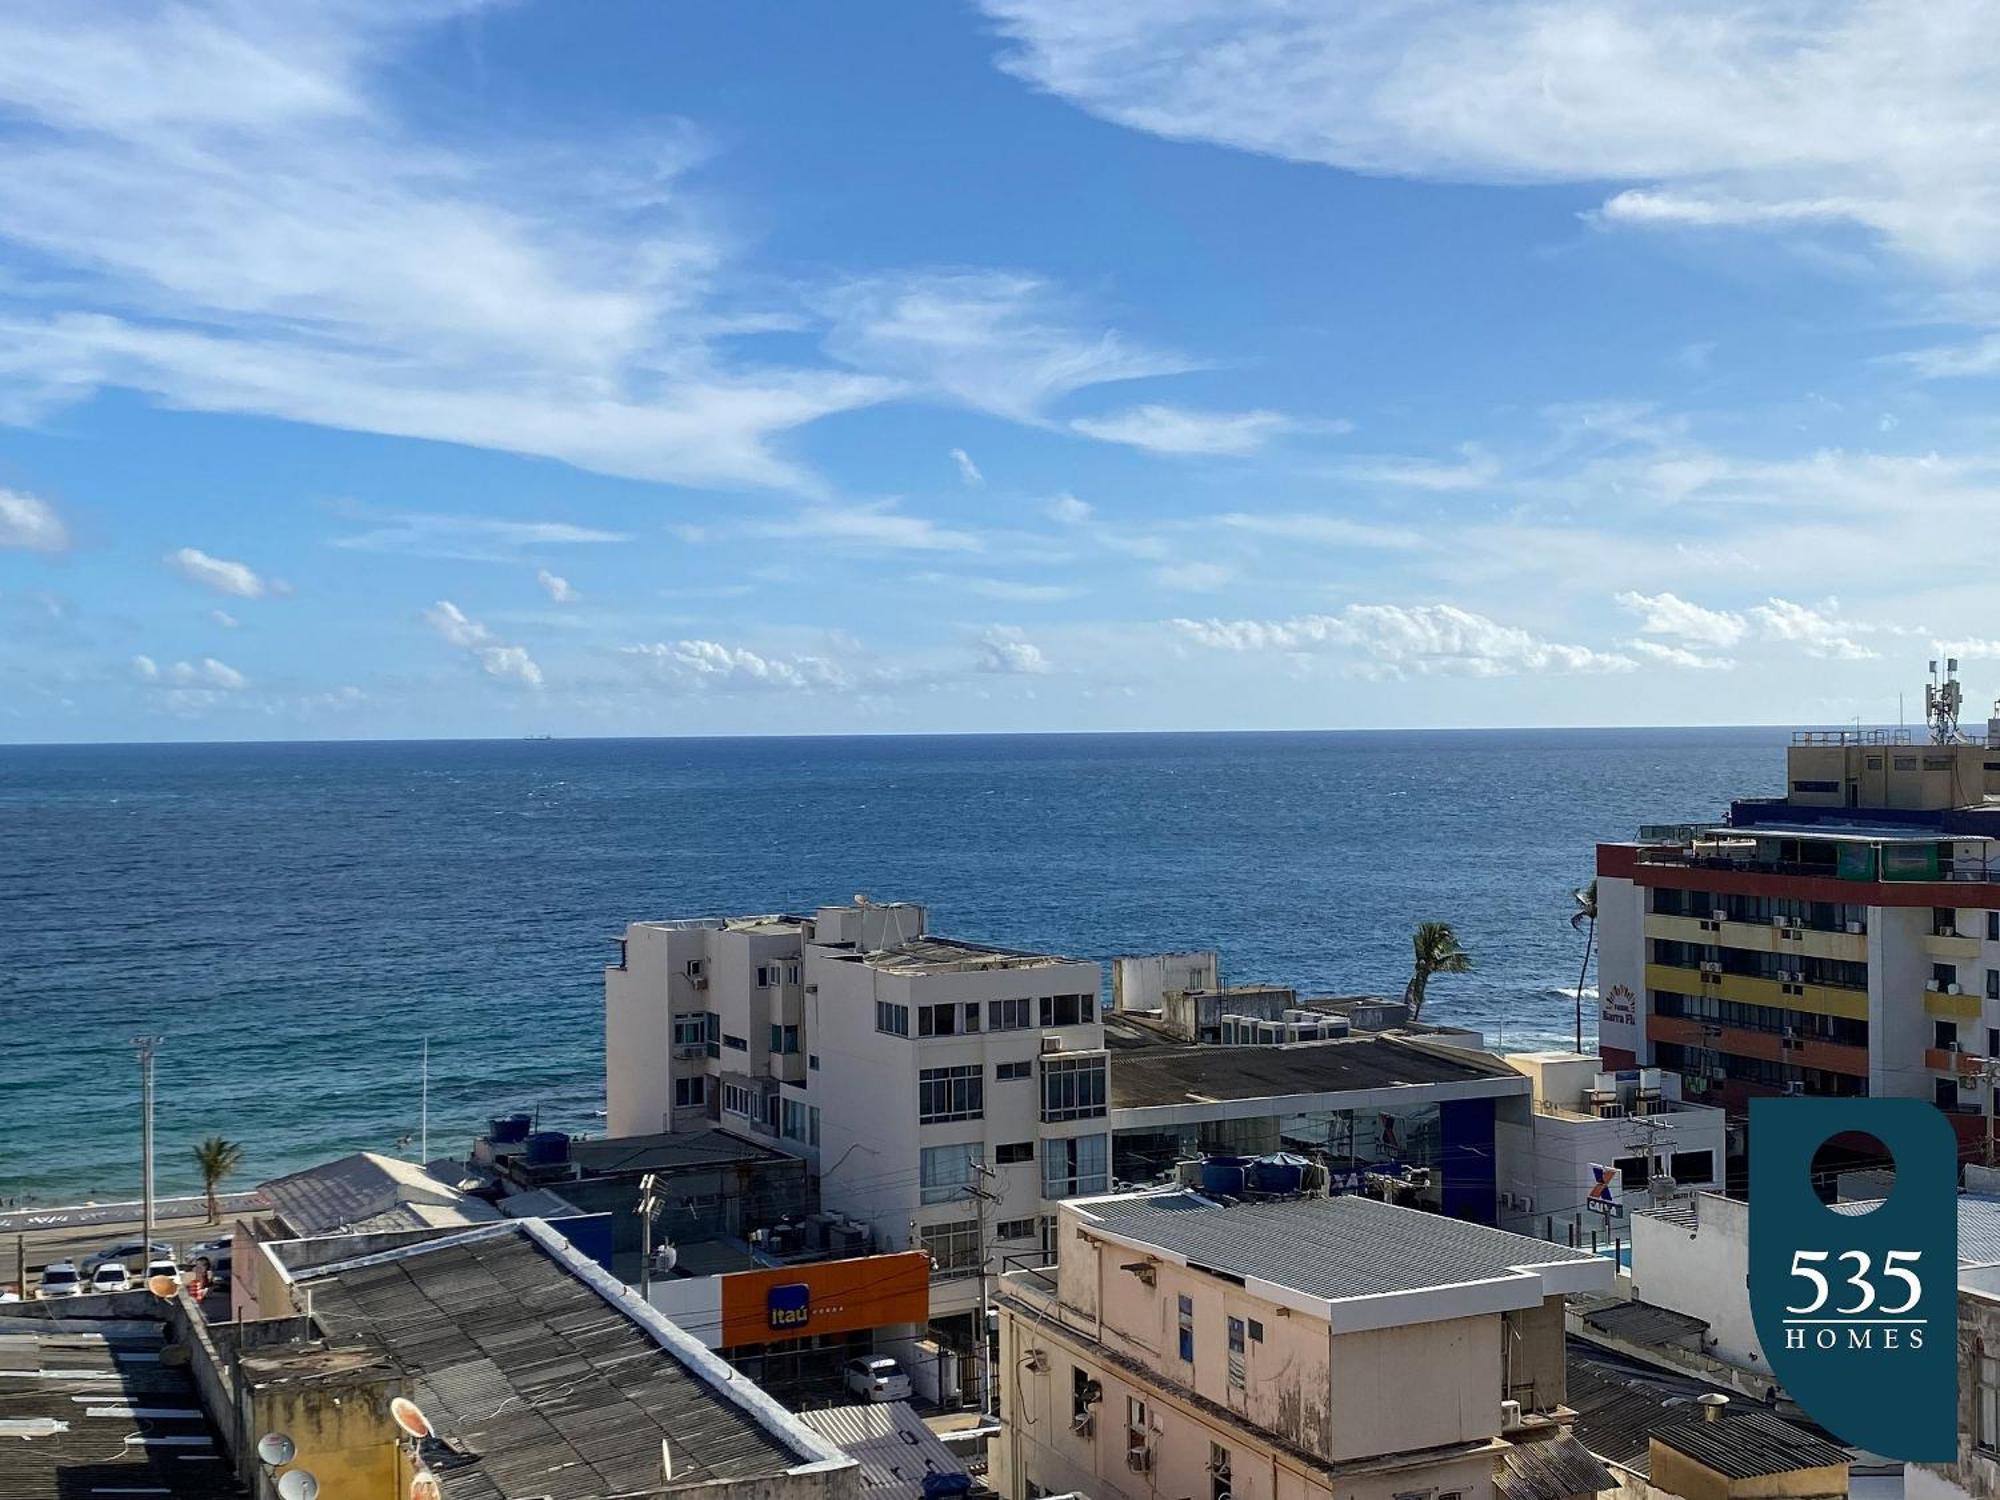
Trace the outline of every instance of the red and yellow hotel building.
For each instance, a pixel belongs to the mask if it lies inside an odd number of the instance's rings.
[[[1750,1098],[1783,1094],[1922,1097],[1949,1113],[1965,1141],[1983,1137],[1989,1059],[2000,1057],[2000,744],[1916,744],[1887,732],[1837,732],[1794,737],[1785,798],[1737,800],[1723,825],[1642,830],[1640,841],[1598,845],[1600,1048],[1606,1068],[1656,1066],[1681,1076],[1683,1095],[1744,1115]]]

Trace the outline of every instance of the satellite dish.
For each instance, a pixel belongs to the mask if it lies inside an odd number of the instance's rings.
[[[429,1469],[418,1469],[412,1478],[409,1491],[410,1500],[442,1500],[442,1489],[439,1481]]]
[[[178,1290],[178,1283],[175,1278],[165,1275],[156,1275],[147,1280],[146,1287],[154,1295],[163,1300],[173,1300]]]
[[[320,1490],[319,1481],[309,1472],[302,1469],[292,1469],[279,1478],[276,1488],[281,1500],[316,1500]]]
[[[390,1410],[392,1418],[403,1432],[414,1438],[428,1438],[434,1434],[430,1423],[416,1403],[401,1396],[391,1399]]]
[[[278,1467],[292,1462],[297,1453],[296,1443],[284,1432],[272,1432],[263,1436],[257,1443],[257,1454],[262,1463],[271,1467]]]

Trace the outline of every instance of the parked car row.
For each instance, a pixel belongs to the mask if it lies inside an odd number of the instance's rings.
[[[66,1259],[45,1264],[34,1296],[43,1300],[91,1294],[106,1294],[131,1291],[161,1276],[185,1284],[205,1277],[211,1285],[227,1285],[231,1276],[231,1239],[216,1239],[189,1247],[185,1260],[177,1259],[173,1247],[163,1242],[125,1241],[105,1246],[83,1259],[81,1266]],[[143,1258],[144,1273],[135,1277],[133,1265]]]

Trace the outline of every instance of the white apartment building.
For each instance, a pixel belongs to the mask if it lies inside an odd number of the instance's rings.
[[[1105,1500],[1386,1500],[1416,1494],[1442,1500],[1492,1500],[1513,1448],[1533,1443],[1602,1481],[1583,1485],[1584,1494],[1613,1484],[1557,1421],[1566,1394],[1565,1296],[1609,1291],[1616,1271],[1606,1258],[1355,1196],[1223,1203],[1184,1190],[1116,1195],[1061,1205],[1059,1263],[1001,1278],[1002,1431],[990,1449],[991,1485],[1009,1498],[1077,1492]]]
[[[1685,1102],[1672,1096],[1679,1080],[1654,1069],[1604,1072],[1599,1057],[1562,1051],[1506,1055],[1505,1062],[1531,1082],[1530,1097],[1497,1111],[1495,1125],[1499,1227],[1579,1245],[1606,1236],[1630,1235],[1631,1214],[1692,1190],[1721,1189],[1725,1169],[1726,1117],[1719,1107]],[[1592,1204],[1599,1166],[1614,1172],[1609,1199]]]
[[[857,899],[803,916],[775,915],[631,924],[619,962],[606,971],[607,1106],[612,1134],[637,1134],[709,1124],[806,1156],[816,1165],[823,1209],[870,1225],[878,1251],[920,1247],[934,1258],[933,1322],[966,1315],[976,1306],[980,1265],[1017,1253],[1040,1258],[1056,1201],[1109,1188],[1108,1086],[1096,963],[950,940],[928,934],[922,906]]]

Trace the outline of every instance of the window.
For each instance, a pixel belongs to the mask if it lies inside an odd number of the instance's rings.
[[[1029,1218],[1001,1221],[994,1226],[994,1238],[1005,1241],[1023,1241],[1032,1240],[1036,1234],[1036,1219]]]
[[[779,965],[758,965],[755,970],[755,983],[757,988],[769,988],[778,984],[782,975]]]
[[[988,1025],[990,1030],[996,1031],[1028,1028],[1031,1024],[1031,1002],[1025,998],[994,1000],[988,1003]]]
[[[906,1006],[878,1000],[876,1004],[876,1030],[882,1033],[905,1037],[909,1036],[909,1010]]]
[[[1793,780],[1792,791],[1802,793],[1824,793],[1837,792],[1841,789],[1838,781],[1812,779],[1810,780]]]
[[[1185,1294],[1177,1296],[1178,1332],[1178,1357],[1183,1362],[1192,1363],[1195,1357],[1194,1321],[1193,1299]]]
[[[1670,1173],[1675,1183],[1688,1184],[1705,1184],[1714,1180],[1713,1152],[1708,1150],[1673,1152],[1670,1162]]]
[[[996,1148],[995,1160],[998,1165],[1008,1165],[1034,1161],[1035,1155],[1035,1146],[1033,1141],[1014,1143],[1003,1143]]]
[[[1092,1416],[1091,1408],[1099,1402],[1102,1396],[1101,1385],[1081,1367],[1072,1367],[1072,1423],[1080,1431],[1085,1430],[1085,1425]]]
[[[723,1038],[723,1044],[730,1049],[742,1051],[747,1051],[748,1045],[744,1038],[725,1034]]]
[[[701,959],[689,959],[685,965],[685,973],[689,979],[702,979],[705,974],[705,961]]]
[[[796,985],[800,983],[802,978],[802,967],[800,963],[795,962],[784,965],[784,979],[787,984]]]
[[[1956,1110],[1959,1100],[1958,1086],[1955,1080],[1945,1079],[1937,1079],[1934,1083],[1934,1103],[1941,1109],[1949,1111]]]
[[[1228,1377],[1230,1386],[1239,1390],[1245,1388],[1247,1375],[1246,1362],[1246,1325],[1244,1319],[1229,1316],[1228,1321]]]
[[[1643,1155],[1614,1159],[1613,1166],[1621,1175],[1621,1184],[1627,1191],[1636,1191],[1647,1187],[1651,1175],[1649,1159]]]
[[[1260,1320],[1250,1318],[1247,1322],[1247,1328],[1249,1341],[1262,1343],[1264,1339],[1264,1327]]]
[[[921,1070],[919,1074],[919,1124],[929,1124],[983,1118],[983,1069],[977,1064]]]
[[[996,1081],[1010,1081],[1025,1080],[1032,1077],[1033,1069],[1032,1059],[997,1063],[995,1069]]]
[[[982,1260],[976,1219],[920,1227],[919,1232],[920,1247],[932,1258],[935,1271],[941,1274],[961,1274],[978,1272]]]
[[[1988,968],[1986,972],[1985,988],[1987,998],[2000,999],[2000,970]]]
[[[706,1055],[710,1057],[719,1057],[720,1047],[720,1016],[710,1013],[705,1015],[705,1045]]]
[[[820,1068],[820,1058],[818,1054],[808,1054],[808,1066],[810,1071],[818,1071]]]
[[[1040,1026],[1055,1027],[1090,1023],[1095,1020],[1096,995],[1091,994],[1070,994],[1040,997]]]
[[[1140,1397],[1127,1395],[1127,1452],[1144,1449],[1148,1443],[1148,1407],[1146,1401]]]
[[[1987,938],[1990,941],[2000,942],[2000,911],[1987,911],[1986,916]]]
[[[783,1100],[781,1133],[785,1138],[813,1147],[820,1145],[820,1109],[800,1101],[787,1098]]]
[[[1986,1453],[2000,1453],[2000,1357],[1981,1356],[1976,1359],[1975,1382],[1974,1440],[1977,1447]]]
[[[923,1148],[920,1154],[920,1202],[930,1204],[964,1200],[975,1179],[975,1167],[983,1160],[980,1143],[965,1143]]]
[[[1209,1469],[1211,1488],[1210,1500],[1231,1500],[1231,1484],[1232,1480],[1230,1454],[1227,1448],[1211,1442],[1210,1449]]]
[[[1099,1055],[1084,1057],[1048,1057],[1042,1063],[1042,1120],[1046,1123],[1103,1116],[1106,1112],[1106,1058]]]
[[[722,1107],[724,1111],[755,1119],[761,1116],[757,1095],[747,1087],[725,1081],[722,1090]]]
[[[706,1019],[703,1013],[684,1013],[673,1016],[672,1031],[673,1044],[676,1050],[689,1049],[696,1051],[703,1049],[706,1039]]]
[[[775,1054],[784,1055],[796,1055],[800,1050],[800,1027],[796,1025],[781,1025],[774,1022],[770,1028],[770,1051]]]
[[[1987,1028],[1987,1044],[1986,1055],[1990,1058],[2000,1058],[2000,1028]]]
[[[1957,936],[1957,914],[1954,908],[1933,908],[1933,934],[1940,936]]]
[[[1108,1136],[1097,1135],[1065,1139],[1046,1140],[1042,1143],[1043,1195],[1045,1199],[1058,1200],[1104,1193],[1108,1188]]]
[[[919,1037],[938,1037],[974,1033],[980,1030],[980,1009],[977,1002],[927,1005],[918,1008]]]
[[[705,1106],[707,1098],[706,1086],[709,1080],[703,1074],[675,1079],[674,1102],[676,1108],[687,1108]]]

